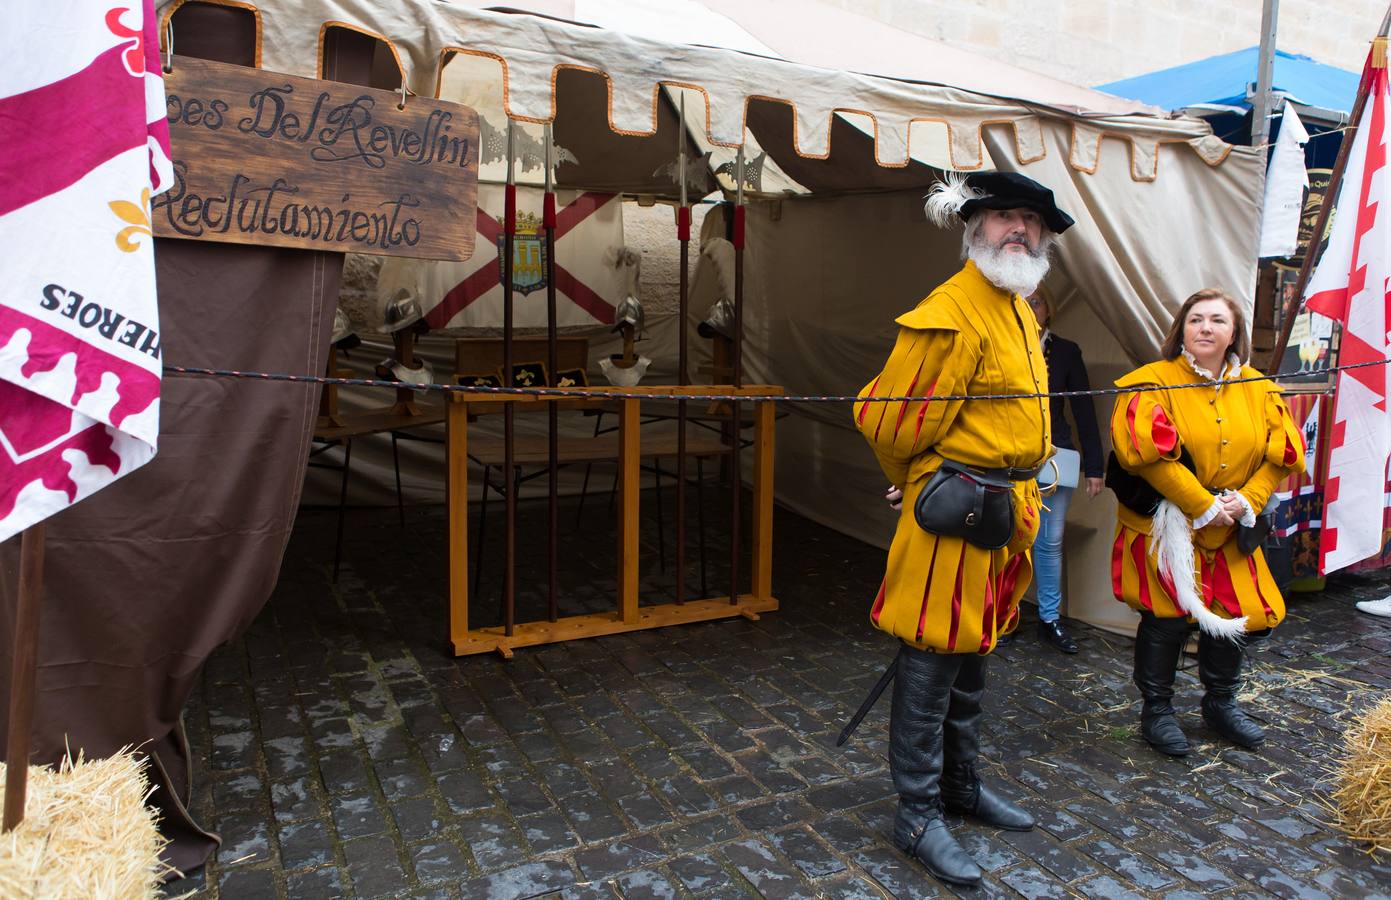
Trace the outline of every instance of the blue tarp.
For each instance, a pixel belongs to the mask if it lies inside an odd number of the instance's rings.
[[[1257,79],[1258,47],[1247,49],[1098,86],[1098,90],[1172,110],[1200,104],[1217,104],[1250,109],[1246,98],[1247,86]],[[1306,105],[1349,113],[1355,100],[1360,74],[1317,62],[1310,57],[1277,50],[1274,66],[1273,88]]]

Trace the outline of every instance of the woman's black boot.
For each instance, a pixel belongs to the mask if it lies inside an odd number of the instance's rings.
[[[1209,727],[1228,740],[1249,749],[1259,748],[1265,737],[1263,729],[1239,708],[1237,694],[1241,684],[1241,672],[1244,653],[1242,645],[1230,640],[1211,637],[1205,633],[1200,636],[1198,658],[1200,679],[1206,690],[1201,705],[1203,719]]]
[[[922,862],[933,875],[946,882],[970,886],[979,883],[983,872],[952,836],[943,818],[940,789],[943,760],[943,724],[951,698],[951,690],[963,658],[959,655],[931,653],[903,645],[899,652],[890,723],[890,761],[893,780],[900,797],[893,836],[896,845]]]
[[[1183,756],[1189,753],[1190,745],[1175,717],[1172,701],[1177,666],[1188,631],[1188,621],[1183,618],[1159,618],[1149,612],[1143,612],[1136,636],[1134,680],[1142,695],[1141,732],[1144,739],[1157,750],[1170,756]]]
[[[951,698],[944,724],[944,765],[941,788],[946,810],[968,816],[988,826],[1014,831],[1028,831],[1034,827],[1034,819],[1029,813],[994,791],[979,778],[976,768],[980,744],[979,733],[985,682],[986,657],[968,653],[963,659],[951,693]]]

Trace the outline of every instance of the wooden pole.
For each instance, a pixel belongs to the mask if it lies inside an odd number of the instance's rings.
[[[15,621],[11,682],[9,702],[3,828],[7,832],[12,830],[24,819],[33,712],[35,698],[36,672],[45,534],[45,522],[39,522],[22,533],[18,599]]]
[[[543,224],[546,254],[547,339],[547,369],[552,385],[556,383],[558,366],[557,301],[555,278],[555,251],[556,201],[552,179],[552,161],[553,139],[552,126],[548,124],[544,126],[544,146],[545,186],[543,202]],[[558,405],[553,401],[548,404],[548,617],[551,622],[558,621],[558,514]]]
[[[1350,153],[1366,104],[1370,82],[1369,74],[1376,41],[1365,67],[1348,125],[1343,137],[1328,186],[1322,198],[1318,217],[1306,248],[1292,299],[1284,306],[1282,324],[1269,368],[1272,373],[1278,372],[1296,317],[1304,304],[1304,295],[1329,218],[1337,197]],[[1391,21],[1391,6],[1389,6],[1379,29],[1377,39],[1382,40],[1386,38]]]
[[[468,614],[469,592],[468,563],[468,499],[469,489],[468,466],[468,405],[457,395],[448,395],[446,400],[447,410],[446,429],[447,451],[447,516],[449,572],[450,636],[453,650],[456,654],[468,639]]]
[[[640,541],[639,535],[641,455],[640,430],[640,400],[624,399],[619,401],[619,480],[618,557],[618,620],[627,625],[635,625],[639,619],[640,609],[638,596]]]
[[[509,117],[507,125],[507,155],[505,194],[503,283],[503,364],[504,386],[514,388],[513,355],[513,262],[516,227],[516,190],[514,166],[515,144],[515,124]],[[504,407],[504,481],[506,485],[505,502],[505,549],[503,598],[505,635],[513,636],[515,617],[515,545],[517,480],[514,475],[515,436],[514,431],[515,398],[509,398]]]
[[[1271,110],[1271,93],[1273,82],[1273,63],[1277,47],[1276,40],[1278,13],[1278,0],[1264,0],[1258,60],[1256,91],[1252,104],[1253,116],[1251,131],[1251,146],[1264,147],[1268,141]]]
[[[734,210],[733,243],[735,251],[734,302],[734,328],[732,370],[732,383],[737,388],[742,386],[743,274],[745,231],[744,191],[745,157],[743,145],[737,149],[735,172],[736,182],[736,199]],[[739,594],[741,493],[742,479],[740,459],[740,404],[737,400],[731,403],[731,456],[730,591],[729,602],[737,605]]]
[[[679,247],[678,316],[678,383],[683,386],[690,384],[688,352],[688,271],[691,216],[688,201],[687,183],[686,132],[684,89],[680,89],[677,167],[678,165],[679,206],[677,212],[677,235]],[[678,433],[677,452],[676,543],[675,560],[676,580],[675,601],[679,606],[685,601],[685,548],[687,445],[687,401],[681,398],[678,402]]]

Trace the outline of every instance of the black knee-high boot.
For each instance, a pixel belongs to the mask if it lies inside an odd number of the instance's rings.
[[[1231,742],[1254,750],[1264,742],[1265,732],[1238,706],[1237,693],[1241,684],[1241,674],[1244,652],[1242,645],[1232,641],[1211,637],[1205,633],[1199,637],[1199,676],[1206,690],[1201,705],[1204,720],[1208,726]]]
[[[1191,748],[1174,715],[1172,700],[1177,664],[1187,637],[1188,624],[1185,618],[1159,618],[1148,612],[1142,612],[1140,625],[1136,635],[1134,680],[1142,695],[1141,733],[1145,740],[1160,752],[1173,756],[1186,756]]]
[[[954,884],[972,885],[980,881],[982,871],[954,839],[943,819],[940,789],[943,760],[943,725],[951,699],[951,690],[961,664],[961,655],[931,653],[903,645],[899,652],[890,723],[890,761],[893,780],[900,797],[893,835],[895,844],[923,863],[934,876]]]
[[[941,787],[942,796],[947,810],[970,816],[989,826],[1015,831],[1028,831],[1034,827],[1034,819],[1029,813],[993,791],[979,777],[976,768],[980,745],[979,733],[985,684],[986,657],[973,654],[965,654],[951,692],[951,698],[944,724],[944,766]]]

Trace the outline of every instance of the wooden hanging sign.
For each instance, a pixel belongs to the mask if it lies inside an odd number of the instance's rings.
[[[336,82],[302,78],[246,67],[176,56],[164,82],[176,183],[151,201],[155,235],[163,237],[459,261],[471,257],[475,241],[479,126],[476,111],[460,104],[409,96],[401,109],[401,94]]]

